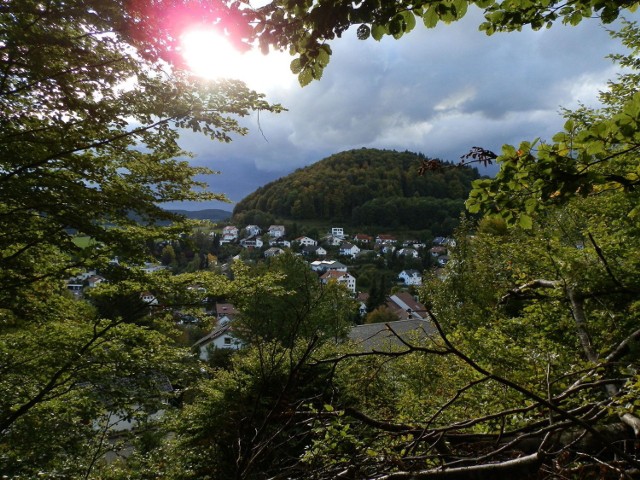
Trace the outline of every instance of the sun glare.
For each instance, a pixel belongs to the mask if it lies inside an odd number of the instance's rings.
[[[290,60],[277,51],[266,56],[255,51],[251,51],[243,53],[235,49],[224,36],[212,30],[194,29],[184,33],[181,38],[181,44],[184,58],[191,71],[197,75],[209,79],[216,79],[225,78],[242,80],[249,86],[257,90],[262,90],[273,86],[288,87],[297,80],[288,67]]]

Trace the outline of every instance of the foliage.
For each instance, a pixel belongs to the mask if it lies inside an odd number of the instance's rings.
[[[356,306],[347,290],[342,286],[334,282],[322,285],[317,274],[311,270],[307,262],[288,252],[273,258],[267,266],[263,265],[252,270],[237,264],[234,269],[234,281],[237,291],[233,297],[233,303],[241,312],[238,334],[248,343],[255,344],[266,342],[277,341],[287,347],[292,347],[297,340],[317,338],[321,341],[342,339],[351,325]],[[267,268],[269,283],[257,272]]]
[[[167,27],[148,30],[155,12],[139,9],[138,2],[114,0],[84,2],[13,0],[4,2],[0,11],[0,154],[0,419],[0,471],[11,478],[32,478],[36,476],[90,477],[106,451],[115,447],[109,442],[115,417],[134,418],[143,425],[169,395],[170,387],[188,383],[191,370],[190,356],[172,341],[177,333],[163,311],[152,311],[139,300],[140,293],[151,290],[168,304],[197,301],[187,288],[197,277],[148,278],[138,267],[151,257],[148,245],[156,240],[174,238],[193,225],[178,215],[160,208],[165,201],[224,199],[223,195],[207,192],[196,176],[212,173],[207,169],[191,166],[178,143],[180,128],[202,133],[212,140],[227,142],[246,131],[239,119],[258,109],[280,111],[241,83],[231,81],[202,83],[177,67],[173,41],[166,37]],[[98,271],[111,282],[86,299],[71,297],[63,279],[88,271]],[[92,242],[76,243],[72,234],[90,237]],[[217,280],[207,280],[214,292]]]
[[[625,67],[636,67],[629,73],[620,75],[617,82],[610,82],[608,91],[600,93],[600,99],[606,105],[601,111],[583,108],[575,112],[565,111],[567,119],[563,131],[554,135],[552,143],[532,142],[522,142],[518,148],[505,144],[501,155],[496,160],[501,168],[494,179],[477,180],[466,204],[470,212],[485,212],[499,216],[510,225],[517,224],[525,228],[531,228],[533,217],[543,210],[566,202],[575,197],[594,197],[605,195],[612,190],[623,191],[630,200],[629,210],[620,214],[633,219],[640,215],[640,201],[637,188],[640,184],[640,174],[637,158],[640,147],[639,125],[640,117],[640,96],[637,92],[637,56],[640,46],[637,33],[637,25],[627,22],[621,32],[611,34],[623,40],[624,45],[630,49],[629,55],[615,55],[611,58]]]
[[[358,149],[333,155],[260,188],[237,204],[234,210],[234,221],[250,223],[250,218],[260,225],[259,212],[263,212],[271,218],[275,217],[296,220],[323,219],[327,221],[340,221],[347,225],[365,225],[391,228],[405,226],[415,229],[451,229],[463,208],[462,203],[470,191],[470,182],[478,177],[477,171],[469,168],[442,169],[438,174],[417,177],[416,172],[425,157],[419,154],[371,149]]]
[[[528,25],[535,30],[551,27],[553,23],[560,21],[565,24],[575,25],[586,19],[597,15],[604,24],[614,21],[624,9],[635,10],[638,5],[638,0],[579,0],[566,2],[561,0],[536,0],[520,1],[498,0],[406,0],[395,2],[367,0],[355,3],[332,1],[314,2],[304,1],[275,0],[251,12],[245,12],[249,18],[254,15],[255,26],[254,33],[265,53],[271,47],[288,50],[296,57],[291,63],[291,71],[298,76],[299,83],[303,86],[321,78],[332,54],[330,42],[340,37],[351,27],[356,27],[357,38],[364,40],[371,38],[380,41],[385,35],[398,39],[415,28],[419,22],[429,29],[441,22],[448,23],[462,19],[474,5],[484,11],[484,20],[478,28],[490,35],[496,32],[520,30],[523,26]]]

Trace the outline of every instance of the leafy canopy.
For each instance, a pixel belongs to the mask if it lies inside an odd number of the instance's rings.
[[[156,278],[152,281],[137,268],[148,259],[147,245],[157,239],[171,239],[189,227],[189,222],[160,208],[165,201],[224,199],[223,195],[209,192],[197,176],[212,173],[206,168],[192,167],[179,143],[180,128],[199,132],[216,141],[230,142],[232,136],[246,133],[240,119],[256,110],[280,111],[239,81],[200,82],[181,69],[177,47],[179,28],[194,17],[180,17],[182,22],[158,23],[159,11],[178,11],[183,1],[145,2],[118,0],[65,1],[8,0],[0,6],[0,306],[0,471],[13,478],[32,478],[38,475],[86,478],[109,447],[106,436],[113,422],[112,415],[143,420],[158,408],[168,393],[163,384],[183,384],[191,369],[188,352],[176,347],[170,321],[160,312],[150,317],[149,308],[140,301],[140,293],[152,289],[166,301],[195,302],[184,293],[195,277]],[[87,300],[75,299],[67,292],[66,279],[81,272],[97,270],[112,283]],[[217,7],[203,5],[198,19],[216,20]],[[73,240],[73,234],[78,232],[94,240],[81,248]],[[218,289],[217,280],[208,280],[212,291]],[[117,256],[120,264],[108,264]]]

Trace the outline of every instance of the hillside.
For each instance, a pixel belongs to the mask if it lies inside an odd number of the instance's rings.
[[[171,209],[170,211],[184,216],[191,219],[204,220],[209,220],[214,222],[219,221],[228,220],[231,216],[231,212],[225,210],[219,209],[207,209],[192,211],[187,210]]]
[[[423,229],[437,227],[444,222],[458,218],[470,190],[471,181],[479,177],[475,169],[449,166],[441,171],[429,172],[422,176],[418,175],[418,169],[425,156],[417,153],[370,149],[358,149],[335,154],[261,187],[238,203],[233,212],[234,219],[239,221],[254,216],[257,210],[284,221],[338,221],[347,226],[376,226],[388,228],[406,227],[412,229]]]

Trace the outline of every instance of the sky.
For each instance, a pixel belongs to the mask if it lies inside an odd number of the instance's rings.
[[[499,152],[503,144],[517,144],[522,140],[549,139],[563,127],[561,108],[574,108],[580,104],[597,107],[597,92],[605,89],[607,80],[615,78],[618,69],[606,55],[625,50],[597,20],[585,21],[574,27],[558,24],[547,30],[514,32],[488,36],[476,29],[483,18],[476,8],[460,21],[428,30],[418,24],[414,30],[400,39],[357,40],[353,28],[331,43],[333,55],[322,79],[302,88],[288,68],[292,58],[285,53],[243,58],[246,68],[237,75],[251,87],[265,94],[268,101],[281,104],[289,110],[279,114],[261,113],[242,120],[251,132],[228,143],[217,143],[199,135],[185,132],[181,136],[181,146],[196,155],[192,162],[221,172],[204,178],[213,192],[226,194],[232,203],[211,202],[171,204],[167,207],[194,210],[217,207],[231,212],[235,203],[267,183],[336,153],[365,147],[424,153],[427,157],[456,162],[475,145]],[[637,21],[638,14],[626,13],[626,18]],[[215,53],[209,49],[210,61],[215,62]]]

